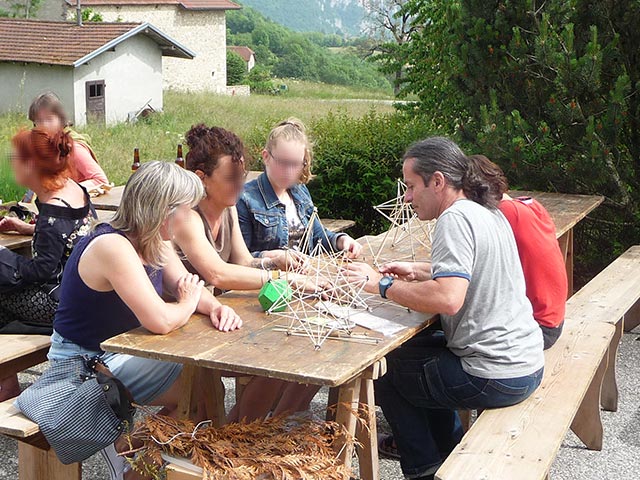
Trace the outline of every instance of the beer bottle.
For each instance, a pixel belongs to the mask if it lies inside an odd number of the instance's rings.
[[[183,168],[185,168],[185,161],[183,157],[182,144],[178,144],[177,147],[177,153],[175,161],[176,164]]]
[[[134,148],[134,157],[133,164],[131,165],[131,169],[133,173],[134,172],[140,167],[139,148]]]

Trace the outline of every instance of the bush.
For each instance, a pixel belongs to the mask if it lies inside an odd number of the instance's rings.
[[[344,113],[328,115],[311,123],[311,135],[315,145],[313,173],[317,176],[309,185],[312,196],[321,216],[325,217],[351,219],[357,221],[352,233],[356,236],[380,233],[389,226],[372,207],[396,196],[396,180],[402,177],[401,159],[409,144],[429,135],[426,125],[404,114],[378,114],[373,111],[364,117],[354,118]]]
[[[243,58],[238,54],[232,51],[228,51],[226,60],[227,64],[227,85],[238,85],[242,84],[247,74],[247,65]]]
[[[261,65],[256,65],[247,76],[247,83],[251,88],[251,93],[264,94],[269,94],[273,95],[278,93],[278,89],[272,79],[269,69]]]

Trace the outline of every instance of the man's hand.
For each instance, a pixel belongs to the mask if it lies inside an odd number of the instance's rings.
[[[383,276],[380,272],[375,271],[372,267],[364,263],[349,263],[343,268],[348,279],[352,281],[360,281],[364,278],[366,278],[366,282],[364,289],[366,292],[374,294],[379,293],[379,282]]]

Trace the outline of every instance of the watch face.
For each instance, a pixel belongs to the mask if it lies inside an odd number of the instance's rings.
[[[392,284],[393,280],[393,278],[388,276],[384,276],[380,281],[380,284],[383,286],[388,286]]]

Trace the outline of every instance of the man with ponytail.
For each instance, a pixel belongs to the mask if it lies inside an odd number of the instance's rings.
[[[382,266],[379,272],[364,264],[351,264],[348,271],[354,276],[369,276],[365,291],[379,294],[413,310],[441,315],[440,321],[387,356],[388,372],[376,384],[376,397],[391,426],[405,478],[431,480],[443,461],[461,439],[463,433],[456,409],[481,409],[503,407],[519,403],[532,394],[541,382],[544,362],[542,335],[533,317],[531,305],[526,296],[525,283],[514,237],[508,222],[497,207],[495,178],[484,176],[480,165],[466,156],[453,141],[440,137],[433,137],[414,144],[405,153],[403,167],[404,180],[407,185],[406,201],[411,202],[420,220],[437,219],[432,245],[431,263],[395,262]]]
[[[94,213],[87,191],[69,178],[69,159],[73,149],[73,141],[68,133],[60,131],[54,135],[45,130],[36,128],[29,131],[22,131],[13,138],[12,166],[16,182],[36,193],[39,213],[32,242],[32,258],[25,257],[0,246],[0,333],[30,333],[51,334],[53,317],[58,305],[61,278],[66,263],[77,241],[89,231]],[[19,394],[17,377],[0,379],[0,401]],[[0,222],[0,231],[4,231],[9,223],[23,221],[13,218],[3,218]]]
[[[507,194],[508,184],[501,168],[483,155],[474,155],[469,157],[484,177],[491,181],[495,197],[499,202],[499,208],[509,222],[514,234],[525,279],[527,296],[532,304],[534,317],[541,329],[544,341],[544,349],[550,348],[561,335],[563,327],[568,288],[568,279],[564,259],[558,244],[554,222],[545,208],[536,200],[530,197],[519,197],[513,198]]]

